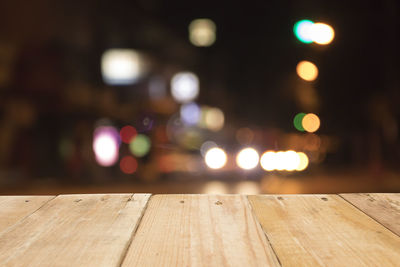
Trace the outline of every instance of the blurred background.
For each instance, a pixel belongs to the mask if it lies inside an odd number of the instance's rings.
[[[149,0],[127,1],[55,1],[45,0],[27,1],[0,1],[0,194],[45,194],[111,192],[187,193],[324,193],[347,192],[400,192],[400,142],[399,138],[400,70],[399,63],[400,31],[399,2],[395,0],[318,1],[314,0],[284,1],[169,1]]]

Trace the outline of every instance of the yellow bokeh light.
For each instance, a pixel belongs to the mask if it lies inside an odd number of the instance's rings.
[[[314,81],[318,76],[318,69],[314,63],[307,61],[302,61],[300,62],[299,62],[296,68],[296,69],[298,76],[304,80],[309,81]]]
[[[292,171],[296,170],[300,163],[300,158],[298,154],[294,151],[293,150],[289,150],[289,151],[284,152],[284,169],[288,171]]]
[[[215,147],[208,150],[205,155],[205,162],[208,167],[212,169],[219,169],[226,165],[227,160],[227,156],[225,152],[225,151],[220,148]]]
[[[297,152],[297,154],[299,157],[299,163],[296,169],[298,171],[302,171],[306,169],[309,163],[309,160],[306,154],[302,152]]]
[[[192,44],[196,46],[203,47],[210,46],[215,42],[216,38],[216,26],[214,22],[212,20],[208,19],[196,19],[191,22],[189,26],[189,38]]]
[[[275,170],[276,162],[275,157],[276,153],[273,151],[267,151],[262,155],[260,160],[260,164],[263,169],[267,171],[271,171]]]
[[[318,130],[320,126],[320,120],[318,116],[312,113],[308,113],[310,114],[305,115],[302,121],[302,125],[305,131],[312,133]]]
[[[251,148],[244,148],[246,149],[242,149],[238,154],[236,158],[237,165],[241,168],[247,170],[253,169],[254,168],[258,165],[259,159],[259,155],[257,151],[255,149]]]
[[[326,45],[332,42],[333,39],[335,34],[333,28],[330,26],[324,23],[316,23],[311,26],[310,32],[311,34],[311,39],[316,43],[322,45]]]
[[[206,127],[210,130],[213,131],[218,131],[222,129],[224,125],[224,113],[218,108],[210,108],[205,111],[206,112],[204,116],[205,122]]]

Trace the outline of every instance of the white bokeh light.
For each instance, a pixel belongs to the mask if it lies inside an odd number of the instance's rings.
[[[285,168],[284,169],[288,171],[293,171],[297,169],[300,163],[300,158],[298,154],[294,151],[293,150],[289,150],[289,151],[284,152],[284,164]]]
[[[212,169],[219,169],[226,165],[227,160],[227,156],[225,152],[225,151],[220,148],[215,147],[208,150],[205,155],[205,162],[208,167]]]
[[[113,85],[126,85],[134,83],[144,74],[144,66],[140,54],[136,51],[132,49],[109,49],[103,53],[101,61],[101,68],[103,80],[108,84]]]
[[[324,23],[316,23],[312,25],[310,30],[311,34],[311,39],[316,43],[322,45],[326,45],[330,43],[331,43],[334,38],[334,31],[332,27]]]
[[[238,154],[236,158],[237,165],[241,168],[247,170],[253,169],[254,168],[258,165],[259,159],[259,155],[257,151],[255,149],[251,148],[244,148],[246,149],[242,149]]]
[[[118,132],[114,131],[112,127],[101,127],[100,129],[96,129],[93,141],[93,148],[95,155],[96,160],[99,165],[104,166],[111,166],[115,164],[118,159],[119,153],[119,141],[117,136]]]
[[[171,81],[171,93],[174,99],[178,102],[182,103],[186,103],[192,101],[196,99],[199,93],[199,80],[197,76],[193,73],[189,72],[181,72],[174,75]]]
[[[180,109],[180,117],[184,124],[189,125],[194,125],[198,123],[201,117],[201,110],[199,106],[196,103],[192,102],[191,103],[183,104]]]
[[[273,151],[267,151],[262,155],[260,160],[260,164],[263,169],[267,171],[271,171],[275,170],[276,166],[276,153]]]

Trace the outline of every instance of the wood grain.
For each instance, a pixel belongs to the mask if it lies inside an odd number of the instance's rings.
[[[55,196],[0,196],[0,233],[9,227],[28,216],[54,197]]]
[[[350,204],[337,195],[292,195],[274,196],[248,196],[252,207],[283,267],[284,266],[398,266],[400,259],[400,238],[396,235]]]
[[[150,195],[125,194],[105,195],[98,195],[61,195],[52,200],[30,216],[2,232],[0,236],[0,263],[4,266],[119,266],[130,242],[134,231]]]
[[[157,195],[152,197],[126,256],[122,266],[280,266],[260,226],[255,219],[251,211],[246,197],[238,195]]]
[[[395,233],[400,236],[400,194],[390,193],[367,193],[365,194],[341,194],[340,196],[342,197],[373,218]]]

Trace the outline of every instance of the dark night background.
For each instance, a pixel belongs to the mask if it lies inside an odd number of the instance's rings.
[[[399,140],[400,100],[399,58],[400,32],[399,2],[394,0],[374,1],[163,1],[152,0],[130,1],[16,1],[0,2],[0,193],[27,193],[115,191],[177,192],[256,193],[302,193],[368,191],[400,191],[400,144]],[[217,132],[200,131],[202,141],[212,140],[224,147],[228,154],[228,168],[210,172],[204,165],[199,149],[189,148],[165,136],[169,119],[179,111],[179,103],[174,102],[169,93],[169,82],[175,72],[189,70],[198,75],[200,82],[199,104],[220,108],[225,114],[225,128]],[[309,152],[310,159],[315,158],[304,172],[265,172],[259,167],[251,171],[243,171],[233,165],[235,154],[243,146],[234,139],[238,128],[248,127],[253,131],[254,137],[247,145],[256,147],[259,153],[271,149],[292,149],[289,136],[300,135],[293,126],[293,117],[300,112],[318,114],[322,124],[316,134],[326,141],[324,149]],[[92,147],[93,132],[100,119],[117,128],[130,124],[150,138],[153,146],[149,154],[137,160],[138,166],[134,174],[123,174],[118,166],[102,167],[95,163]],[[111,48],[126,48],[138,50],[145,54],[151,67],[146,75],[135,84],[124,86],[113,86],[103,83],[100,65],[103,52]],[[329,45],[305,44],[298,41],[293,33],[293,25],[302,18],[327,23],[335,29],[335,38]],[[210,47],[193,47],[188,38],[188,25],[196,18],[209,18],[216,23],[216,42]],[[319,75],[313,83],[301,81],[296,73],[296,64],[302,60],[310,60],[318,66]],[[154,101],[148,97],[149,85],[154,77],[161,77],[168,86],[168,94],[163,101]],[[163,168],[163,156],[173,155],[179,163],[192,160],[198,168]],[[312,105],[301,100],[298,88],[306,88],[313,98]],[[120,156],[129,154],[129,149],[121,145]],[[142,124],[145,118],[151,121],[151,127]]]

